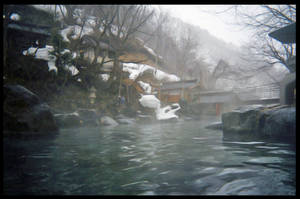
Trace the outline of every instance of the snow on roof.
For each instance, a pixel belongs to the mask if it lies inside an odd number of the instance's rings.
[[[54,50],[53,46],[48,45],[47,44],[45,48],[39,48],[31,47],[23,52],[24,55],[34,55],[35,52],[35,59],[40,59],[48,61],[48,67],[49,71],[54,70],[57,74],[57,68],[55,65],[56,57],[55,55],[51,55],[50,52],[52,52]],[[71,71],[72,75],[75,75],[79,73],[78,69],[75,66],[71,65],[65,65],[65,69]],[[62,54],[70,52],[70,50],[68,49],[64,49],[62,52]]]
[[[147,70],[153,70],[153,67],[150,66],[145,64],[126,63],[123,63],[123,70],[124,72],[128,72],[130,73],[129,78],[130,79],[135,80],[138,76],[142,74]]]
[[[138,76],[143,74],[145,71],[149,71],[152,72],[152,73],[157,80],[161,81],[170,82],[174,81],[178,81],[181,79],[175,75],[166,73],[160,70],[148,65],[144,64],[127,63],[123,63],[123,71],[126,72],[130,72],[129,79],[135,80]]]
[[[142,45],[148,52],[149,53],[155,57],[157,57],[161,60],[164,58],[162,56],[157,54],[154,50],[146,45],[145,44],[145,43],[141,38],[137,37],[134,38],[141,43],[139,44]]]
[[[151,88],[150,84],[140,81],[138,81],[139,85],[142,87],[146,94],[151,94],[151,92],[152,88]]]

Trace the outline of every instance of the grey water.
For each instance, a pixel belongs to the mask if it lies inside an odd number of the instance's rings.
[[[211,130],[203,128],[210,121],[182,121],[175,123],[162,123],[127,125],[119,125],[115,127],[87,127],[68,129],[61,129],[57,135],[49,137],[33,137],[24,139],[7,137],[3,138],[3,188],[4,194],[11,195],[144,195],[296,195],[296,156],[295,149],[288,144],[277,142],[224,140],[221,130]]]

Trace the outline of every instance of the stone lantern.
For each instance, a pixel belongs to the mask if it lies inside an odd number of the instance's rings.
[[[96,94],[96,90],[93,85],[90,90],[90,96],[89,94],[90,103],[93,104],[95,103]]]

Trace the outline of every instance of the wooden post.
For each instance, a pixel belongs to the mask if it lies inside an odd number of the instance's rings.
[[[220,114],[220,104],[216,103],[216,115],[219,116]]]
[[[128,105],[130,103],[129,98],[130,100],[129,95],[129,90],[128,92],[129,88],[128,90],[128,85],[126,85],[126,89],[127,99]]]

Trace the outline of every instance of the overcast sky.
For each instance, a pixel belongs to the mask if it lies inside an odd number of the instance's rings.
[[[248,42],[250,35],[249,31],[242,29],[240,26],[234,25],[236,21],[234,16],[226,12],[220,14],[216,14],[213,12],[220,12],[227,9],[232,5],[159,5],[162,9],[168,11],[173,17],[177,17],[181,19],[185,22],[195,25],[200,26],[200,28],[205,29],[213,35],[220,39],[224,40],[225,42],[232,43],[236,45],[241,46],[244,42]]]

